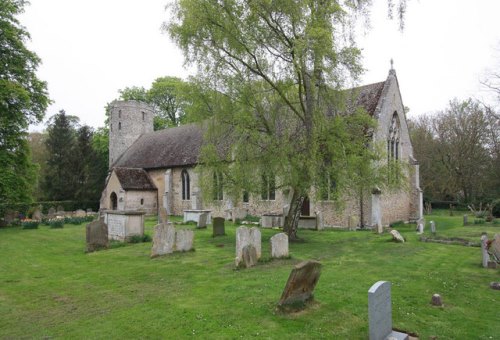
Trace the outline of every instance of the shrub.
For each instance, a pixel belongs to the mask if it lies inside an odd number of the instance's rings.
[[[485,222],[486,221],[482,218],[476,218],[478,219],[474,219],[474,224],[484,224]]]
[[[81,224],[86,222],[90,222],[94,220],[94,216],[88,215],[90,216],[78,217],[65,217],[64,219],[64,223],[67,224],[72,224],[76,225]]]
[[[491,203],[493,206],[492,211],[492,215],[496,217],[500,217],[500,198],[492,201]]]
[[[400,220],[401,221],[397,221],[390,223],[389,227],[390,226],[392,228],[396,228],[405,226],[405,222]]]
[[[37,229],[39,224],[39,222],[34,220],[24,220],[26,221],[22,221],[21,224],[23,229]]]
[[[56,219],[58,218],[54,219],[48,220],[48,224],[50,227],[51,228],[63,228],[64,224],[64,219]]]
[[[134,235],[128,238],[128,242],[131,243],[138,243],[147,242],[151,242],[151,237],[147,234],[143,234],[145,235]]]

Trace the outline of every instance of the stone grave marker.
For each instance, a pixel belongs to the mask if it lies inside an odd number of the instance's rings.
[[[394,241],[397,242],[404,243],[405,241],[401,234],[396,230],[394,229],[395,230],[391,230],[390,233],[391,234]]]
[[[257,260],[261,258],[261,232],[259,228],[257,227],[252,227],[250,230],[250,242],[255,248],[257,256]]]
[[[430,221],[430,223],[431,233],[434,234],[436,233],[436,228],[435,223],[434,221]]]
[[[242,253],[243,249],[246,245],[250,244],[250,232],[249,228],[241,226],[236,229],[236,257],[235,262],[238,267],[242,260]]]
[[[64,207],[62,205],[58,205],[60,206],[57,206],[57,212],[65,212]]]
[[[463,216],[463,226],[464,226],[468,225],[468,215],[466,214],[464,215]]]
[[[252,244],[248,244],[243,247],[242,252],[242,262],[245,267],[245,268],[249,268],[255,266],[258,262],[256,249],[255,248]]]
[[[178,251],[184,252],[189,251],[193,249],[194,237],[194,232],[191,230],[186,229],[184,230],[177,230],[175,233],[175,250]]]
[[[392,330],[392,317],[391,294],[391,283],[387,281],[378,281],[368,290],[368,308],[369,330],[369,340],[382,340],[389,339],[394,340],[405,339],[409,339],[408,335],[403,333],[397,332]]]
[[[289,256],[288,235],[284,233],[279,233],[271,237],[270,241],[271,247],[271,257],[274,258],[280,258],[287,257]]]
[[[481,243],[482,261],[482,265],[485,269],[486,268],[488,267],[488,263],[490,259],[490,258],[487,247],[488,245],[488,238],[486,233],[483,233],[481,237]]]
[[[197,228],[206,228],[207,224],[208,213],[202,213],[201,215],[200,213],[197,224]]]
[[[497,262],[500,262],[500,234],[495,234],[495,235],[491,244],[489,248],[490,253],[493,255],[493,260]]]
[[[74,213],[74,217],[84,217],[86,216],[86,212],[84,210],[80,209],[76,210]]]
[[[32,219],[35,220],[41,220],[43,216],[41,211],[39,210],[41,209],[37,209],[33,212],[32,217]]]
[[[431,299],[431,304],[434,306],[443,306],[442,297],[438,294],[433,294],[432,298]]]
[[[47,215],[49,216],[47,216],[49,219],[54,217],[54,216],[56,213],[56,209],[54,207],[50,207],[48,210],[48,214]]]
[[[151,254],[151,258],[172,253],[174,251],[175,239],[175,228],[170,224],[162,224],[155,225],[154,232]]]
[[[213,218],[213,237],[220,236],[224,236],[225,234],[225,219],[220,217],[217,217]]]
[[[304,261],[296,265],[292,270],[278,304],[278,307],[285,309],[291,306],[304,306],[305,303],[313,299],[313,295],[314,289],[319,279],[321,272],[321,263],[313,260]]]
[[[92,252],[102,248],[106,248],[109,246],[108,233],[108,228],[104,221],[104,217],[90,223],[86,225],[86,252]]]
[[[86,211],[88,213],[93,213],[92,208],[87,208]]]

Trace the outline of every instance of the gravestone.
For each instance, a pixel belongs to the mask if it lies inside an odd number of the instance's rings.
[[[490,243],[489,251],[493,256],[493,260],[497,262],[500,262],[500,234],[495,234],[495,235],[491,244]]]
[[[186,230],[177,230],[175,233],[175,251],[179,251],[184,252],[189,251],[193,249],[194,237],[194,232],[191,230],[184,229]]]
[[[469,225],[468,224],[468,215],[466,214],[467,215],[463,215],[463,226]]]
[[[47,217],[50,218],[48,219],[53,218],[56,213],[56,209],[54,207],[50,207],[48,210],[48,212]]]
[[[86,216],[86,212],[84,210],[80,209],[76,210],[74,213],[74,217],[84,217]]]
[[[109,244],[108,235],[108,228],[104,221],[103,217],[86,225],[86,248],[87,252],[92,252],[99,249],[103,248],[107,248]]]
[[[482,265],[485,269],[486,268],[488,267],[488,263],[490,259],[490,258],[487,247],[488,245],[488,238],[486,233],[483,233],[481,237],[481,243],[482,261]]]
[[[491,282],[490,284],[490,288],[496,290],[500,290],[500,282]]]
[[[64,207],[62,205],[58,205],[60,206],[57,206],[57,212],[65,212]]]
[[[201,215],[200,213],[197,223],[197,228],[206,228],[207,223],[208,213],[202,213]]]
[[[236,258],[235,260],[236,266],[240,266],[239,265],[242,260],[242,253],[243,249],[246,245],[250,244],[250,230],[246,227],[241,226],[236,229]]]
[[[174,251],[175,241],[175,228],[170,224],[162,224],[155,225],[154,231],[151,254],[151,258],[172,253]]]
[[[287,257],[289,256],[288,235],[284,233],[279,233],[271,237],[270,241],[271,247],[271,257],[274,258],[280,258]]]
[[[313,299],[313,295],[314,289],[319,279],[321,272],[321,263],[317,261],[312,260],[308,261],[304,261],[298,264],[292,269],[278,305],[281,308],[286,308],[290,306],[294,306],[303,305],[307,302]]]
[[[391,230],[390,233],[394,241],[397,242],[404,243],[405,241],[401,234],[396,230],[394,229],[395,230]]]
[[[86,211],[88,213],[93,213],[92,208],[87,208]]]
[[[436,233],[436,228],[435,223],[434,221],[430,221],[430,223],[431,233],[434,234]]]
[[[168,216],[167,211],[164,207],[160,207],[159,210],[159,219],[160,223],[162,223],[166,224],[168,221]]]
[[[41,211],[38,209],[37,209],[33,212],[32,217],[32,219],[35,220],[41,220],[43,216]]]
[[[441,296],[438,294],[433,294],[433,295],[431,299],[431,304],[435,306],[442,306],[443,304]]]
[[[323,213],[320,211],[316,211],[316,230],[323,230],[324,226],[323,217]]]
[[[369,330],[369,340],[379,340],[392,339],[396,340],[401,339],[409,339],[408,335],[403,333],[397,332],[392,330],[392,316],[391,293],[391,283],[387,281],[378,281],[368,290],[368,308]]]
[[[217,217],[213,218],[213,237],[220,236],[224,236],[225,234],[225,219],[220,217]]]
[[[249,268],[254,266],[256,265],[258,260],[257,257],[257,253],[255,248],[252,244],[248,244],[242,248],[242,264],[246,267],[244,268]]]
[[[252,227],[250,230],[250,242],[255,248],[257,256],[257,260],[261,258],[261,232],[259,228],[257,227]]]

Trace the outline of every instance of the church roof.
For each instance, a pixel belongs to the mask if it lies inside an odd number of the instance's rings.
[[[131,168],[115,167],[114,171],[121,185],[124,190],[157,190],[150,177],[144,169],[136,168]]]
[[[180,167],[197,165],[198,159],[203,141],[203,131],[201,126],[196,124],[189,124],[177,127],[173,127],[145,134],[138,138],[124,153],[117,161],[113,167],[151,169]],[[386,81],[371,84],[347,90],[350,96],[356,104],[356,106],[363,106],[370,116],[375,116],[375,112],[384,88]]]
[[[203,134],[201,126],[194,124],[178,126],[145,134],[140,137],[132,145],[118,160],[114,166],[119,167],[128,167],[148,169],[161,168],[168,168],[195,165],[197,163],[199,154],[203,139]]]

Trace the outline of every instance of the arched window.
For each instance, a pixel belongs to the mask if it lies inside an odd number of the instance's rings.
[[[142,115],[142,121],[145,121],[145,112],[143,111],[141,111]]]
[[[400,152],[399,153],[400,135],[400,125],[399,118],[397,112],[394,112],[389,129],[387,144],[388,161],[394,160],[398,160]]]
[[[119,118],[123,117],[122,116],[122,110],[119,110]]]
[[[189,175],[186,169],[183,169],[181,173],[182,187],[182,200],[190,200],[190,180]]]
[[[119,122],[118,125],[118,130],[121,130],[121,122]]]
[[[142,205],[144,205],[144,200],[145,199],[141,198],[140,203]]]
[[[263,176],[262,174],[262,179],[261,196],[262,200],[275,200],[275,175],[265,174]]]
[[[213,186],[213,199],[216,200],[223,200],[223,176],[221,172],[216,171],[215,173],[214,171]]]
[[[111,209],[113,210],[117,210],[117,202],[118,202],[116,193],[114,192],[112,192],[110,196]]]

